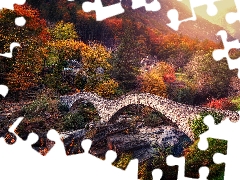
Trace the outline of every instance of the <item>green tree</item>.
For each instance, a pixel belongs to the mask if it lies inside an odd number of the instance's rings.
[[[229,87],[230,80],[234,75],[234,73],[229,70],[228,65],[226,60],[219,61],[215,61],[212,56],[211,52],[198,51],[196,54],[194,54],[189,63],[185,66],[186,73],[191,82],[194,86],[194,90],[195,90],[199,98],[203,100],[207,98],[218,98],[225,97],[227,94]]]
[[[62,94],[64,94],[70,90],[70,86],[69,82],[64,79],[63,72],[64,68],[67,66],[69,60],[77,59],[79,62],[81,58],[81,48],[86,45],[82,42],[75,39],[79,38],[75,29],[74,24],[70,23],[64,23],[63,21],[59,21],[54,27],[49,30],[51,37],[51,39],[42,50],[44,53],[44,70],[45,68],[44,75],[44,83],[47,87],[56,89]]]
[[[137,27],[135,23],[129,20],[125,19],[123,19],[123,29],[125,29],[120,44],[117,49],[113,54],[113,56],[111,60],[111,62],[113,66],[112,72],[112,76],[119,82],[119,85],[122,90],[126,92],[130,91],[138,87],[137,75],[138,76],[139,75],[139,71],[141,58],[145,55],[143,51],[144,48],[143,41],[138,41],[138,39],[135,33],[137,29]]]

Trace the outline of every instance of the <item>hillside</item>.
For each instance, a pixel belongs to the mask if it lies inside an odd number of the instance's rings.
[[[180,12],[180,18],[183,19],[191,17],[191,13],[187,6],[182,3],[175,1],[171,1],[165,0],[161,1],[161,10],[156,12],[146,12],[144,8],[140,8],[136,10],[132,10],[131,5],[131,1],[127,0],[123,0],[122,4],[125,10],[125,14],[113,17],[120,19],[125,15],[130,19],[142,24],[145,28],[147,27],[164,34],[171,33],[175,33],[190,36],[188,37],[200,39],[200,41],[206,39],[211,40],[216,42],[218,40],[216,35],[215,35],[218,31],[224,29],[217,25],[213,24],[206,20],[198,16],[197,21],[189,21],[180,25],[180,29],[177,32],[168,27],[167,25],[170,21],[167,16],[168,10],[175,8]],[[84,41],[88,40],[92,40],[107,41],[112,38],[113,34],[109,31],[109,27],[106,27],[105,21],[99,22],[94,21],[95,17],[95,13],[80,13],[83,0],[76,0],[72,2],[67,1],[63,0],[60,1],[52,0],[35,1],[29,0],[28,3],[35,8],[39,9],[43,17],[44,18],[51,22],[56,22],[61,19],[72,22],[76,25],[77,30]],[[120,2],[117,0],[102,0],[104,6],[105,5],[114,4],[114,2]],[[84,38],[85,35],[88,38]],[[81,30],[84,29],[84,32]],[[57,14],[54,12],[58,12]]]
[[[136,16],[138,20],[147,26],[154,28],[162,32],[168,32],[181,34],[186,35],[190,37],[200,39],[198,40],[202,40],[209,39],[207,40],[217,41],[218,39],[216,35],[215,35],[218,31],[223,29],[223,28],[208,21],[199,16],[197,17],[197,21],[189,21],[181,24],[179,29],[177,32],[168,27],[166,24],[170,23],[170,21],[167,16],[167,12],[171,9],[177,9],[180,13],[180,19],[183,19],[191,17],[191,13],[189,9],[186,5],[183,4],[178,2],[172,1],[162,0],[164,1],[161,1],[162,6],[160,11],[154,12],[146,12],[144,8],[143,8],[136,10],[131,10],[132,17]]]

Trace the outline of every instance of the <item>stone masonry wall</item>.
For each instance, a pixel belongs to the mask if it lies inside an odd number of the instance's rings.
[[[239,118],[239,114],[236,112],[224,110],[219,110],[202,107],[198,106],[194,106],[178,103],[162,97],[148,93],[133,94],[125,95],[115,100],[108,100],[101,97],[94,93],[86,92],[80,92],[82,93],[77,93],[73,95],[61,96],[60,99],[61,103],[66,104],[68,107],[70,109],[74,103],[80,99],[86,100],[92,103],[98,112],[101,118],[101,122],[108,122],[113,115],[121,109],[126,106],[133,104],[139,104],[147,106],[152,108],[158,111],[163,114],[173,122],[177,124],[178,128],[191,138],[194,141],[194,137],[188,122],[194,119],[198,116],[201,111],[206,110],[213,110],[222,113],[225,117],[229,117],[233,121],[237,121]]]

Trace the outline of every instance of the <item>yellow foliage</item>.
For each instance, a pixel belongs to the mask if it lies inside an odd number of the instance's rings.
[[[103,97],[108,98],[109,98],[116,93],[116,89],[118,88],[118,83],[112,79],[108,80],[102,83],[98,84],[94,90],[94,92]]]
[[[84,90],[86,91],[95,92],[101,96],[105,97],[109,97],[114,94],[119,84],[113,80],[109,78],[109,71],[112,67],[108,61],[112,54],[102,45],[97,43],[91,43],[88,45],[80,41],[77,41],[73,39],[68,39],[66,40],[60,40],[48,42],[47,46],[42,51],[45,56],[47,66],[48,65],[52,65],[60,63],[65,60],[76,59],[80,60],[82,64],[82,73],[87,77],[86,84]]]
[[[69,39],[65,40],[60,40],[48,42],[45,48],[44,47],[45,57],[47,59],[47,63],[51,65],[52,64],[54,64],[62,60],[73,59],[75,59],[80,58],[81,54],[81,51],[83,48],[84,50],[87,45],[80,41],[77,41],[73,39]]]
[[[73,23],[65,23],[62,21],[61,21],[57,23],[53,29],[50,29],[51,36],[56,40],[62,40],[73,39],[77,39],[78,37],[78,36]]]
[[[146,92],[154,94],[165,97],[167,97],[167,87],[165,83],[165,82],[170,81],[174,81],[175,77],[175,73],[174,68],[170,65],[164,62],[160,62],[158,63],[157,63],[155,67],[154,67],[150,70],[146,72],[143,72],[140,78],[141,80],[141,87],[143,92]],[[171,76],[171,80],[170,78]]]
[[[141,78],[142,78],[142,82],[141,84],[143,93],[144,92],[145,92],[149,93],[154,94],[165,97],[167,96],[167,89],[162,76],[158,76],[158,75],[151,72],[147,73],[144,73]]]
[[[94,71],[98,68],[100,67],[104,69],[104,70],[108,70],[111,69],[111,65],[110,65],[107,60],[111,57],[110,51],[109,53],[104,46],[100,44],[94,43],[93,43],[88,46],[86,46],[82,47],[81,51],[82,61],[84,66],[87,71]]]

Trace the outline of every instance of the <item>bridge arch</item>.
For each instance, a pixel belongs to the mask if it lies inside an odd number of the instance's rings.
[[[193,133],[190,127],[188,122],[196,118],[200,112],[207,109],[202,107],[194,106],[178,103],[162,97],[148,93],[132,94],[125,95],[115,100],[108,100],[101,97],[94,93],[86,92],[80,92],[82,93],[77,93],[73,95],[60,97],[60,101],[68,106],[69,110],[75,102],[80,99],[85,99],[93,104],[97,110],[101,119],[101,122],[108,122],[113,115],[121,109],[126,106],[133,104],[139,104],[150,107],[163,114],[179,127],[179,129],[187,135],[193,140],[194,138]],[[221,111],[221,113],[225,113],[227,117],[228,116],[238,116],[238,114],[234,112],[228,111]]]
[[[163,114],[156,110],[148,106],[146,106],[139,104],[130,104],[126,106],[125,106],[118,111],[114,114],[112,116],[107,123],[112,124],[115,122],[121,117],[122,119],[126,118],[130,118],[136,116],[140,116],[140,118],[135,121],[144,123],[144,125],[151,127],[161,126],[162,125],[174,127],[174,128],[178,128],[176,124],[174,123],[168,118]],[[126,117],[124,116],[127,111],[128,115]],[[147,112],[147,115],[144,113]],[[154,117],[150,116],[153,115],[154,115]],[[153,118],[155,119],[152,119]]]

